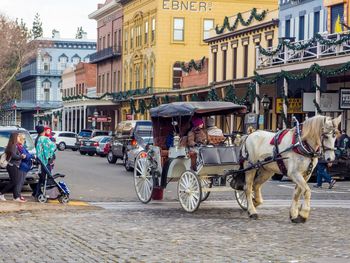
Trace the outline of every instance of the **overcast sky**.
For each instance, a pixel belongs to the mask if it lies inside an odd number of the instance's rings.
[[[88,39],[96,39],[97,34],[96,29],[97,24],[95,20],[88,19],[88,15],[97,9],[97,4],[106,2],[104,0],[0,0],[0,12],[14,19],[17,18],[22,19],[27,23],[28,28],[32,29],[32,24],[36,13],[39,13],[43,24],[44,37],[51,37],[52,28],[60,31],[61,37],[66,38],[74,38],[78,27],[82,26],[83,28],[88,34]]]

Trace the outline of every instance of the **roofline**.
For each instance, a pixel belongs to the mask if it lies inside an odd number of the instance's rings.
[[[225,34],[221,34],[210,38],[205,39],[204,42],[209,44],[213,42],[227,38],[231,38],[241,34],[247,33],[251,31],[258,30],[266,27],[273,26],[278,26],[279,22],[279,19],[271,19],[273,20],[263,23],[261,23],[257,25],[231,32]]]
[[[112,10],[113,8],[117,8],[117,7],[121,8],[122,7],[121,2],[121,0],[115,0],[101,7],[101,8],[96,10],[90,14],[88,16],[89,19],[99,20],[100,18],[108,12]]]

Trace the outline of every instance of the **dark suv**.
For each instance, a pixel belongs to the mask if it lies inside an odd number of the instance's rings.
[[[24,134],[26,139],[25,146],[31,154],[35,154],[36,153],[33,139],[32,138],[27,130],[14,126],[0,126],[0,155],[2,155],[3,154],[8,143],[8,141],[12,133],[16,132]],[[34,166],[32,170],[27,173],[24,184],[29,184],[31,187],[38,182],[39,177],[38,176],[38,167]],[[0,183],[4,183],[8,181],[9,181],[9,176],[6,170],[7,169],[4,169],[0,168]]]

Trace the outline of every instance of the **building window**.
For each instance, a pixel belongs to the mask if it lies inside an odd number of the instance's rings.
[[[130,66],[129,75],[129,89],[132,90],[133,78],[133,73],[132,66]]]
[[[130,49],[134,48],[133,47],[134,33],[134,28],[131,28],[130,35]]]
[[[117,74],[118,88],[117,86],[118,90],[121,90],[121,75],[120,70],[118,70]]]
[[[116,71],[114,71],[113,74],[113,91],[115,92],[116,91],[117,81],[116,76],[117,78]]]
[[[304,39],[305,35],[304,37],[305,22],[305,18],[304,16],[300,16],[299,19],[299,40],[304,40]]]
[[[114,36],[113,45],[115,51],[116,48],[118,39],[117,38],[117,31],[114,32]]]
[[[43,67],[44,73],[48,73],[50,72],[50,68],[51,58],[47,53],[45,56],[44,54],[43,61]]]
[[[270,49],[273,45],[273,39],[268,39],[267,41],[268,43],[267,44]]]
[[[173,23],[173,40],[176,41],[184,41],[184,18],[174,18]]]
[[[237,47],[233,48],[233,79],[236,79],[237,77]]]
[[[81,59],[78,55],[74,55],[72,58],[72,62],[74,65],[78,65],[76,64],[80,63]]]
[[[144,63],[143,74],[143,87],[146,88],[147,88],[147,63]]]
[[[203,38],[205,39],[209,37],[210,32],[214,27],[214,20],[212,19],[204,19],[203,24]]]
[[[128,45],[128,31],[125,31],[124,44],[125,51],[127,51]]]
[[[102,77],[102,90],[104,93],[105,89],[105,74],[103,74]]]
[[[111,45],[110,38],[110,34],[108,34],[107,39],[107,47],[110,47]]]
[[[320,12],[315,12],[314,15],[314,32],[313,32],[315,36],[318,32],[319,34],[320,28]]]
[[[244,52],[243,57],[244,55],[243,73],[243,77],[245,77],[245,79],[248,75],[248,45],[244,45]]]
[[[213,53],[213,81],[216,82],[217,78],[217,52]]]
[[[144,44],[147,44],[148,42],[148,21],[146,21],[144,25]]]
[[[155,40],[155,34],[156,26],[156,22],[155,18],[152,18],[152,27],[151,38],[151,42],[154,42]]]
[[[341,24],[342,23],[344,22],[344,4],[342,3],[343,4],[339,4],[332,6],[331,7],[331,33],[335,33],[336,32],[336,28],[337,20],[339,19]],[[343,27],[340,24],[341,28]]]
[[[127,89],[127,79],[126,78],[127,74],[127,70],[125,68],[124,70],[124,77],[123,75],[124,81],[124,91],[128,90]]]
[[[99,75],[98,78],[98,88],[100,91],[102,87],[101,84],[101,75]]]
[[[140,69],[138,65],[135,70],[135,79],[136,89],[139,89],[140,87]]]
[[[153,87],[154,87],[154,72],[155,74],[154,70],[155,72],[154,67],[154,62],[151,62],[150,75],[151,75],[150,78],[150,86]]]
[[[223,72],[222,70],[223,75],[222,76],[223,80],[226,80],[226,76],[227,64],[227,50],[223,50],[222,52],[223,56]]]
[[[50,94],[51,82],[49,80],[45,80],[42,84],[42,86],[44,90],[44,100],[46,101],[50,101]]]
[[[102,37],[100,37],[99,42],[99,50],[102,50],[103,48]]]
[[[106,37],[104,35],[103,40],[103,49],[107,48],[106,47]]]
[[[121,48],[122,39],[121,30],[120,28],[118,31],[118,40],[117,44],[118,42],[117,46],[118,44],[118,49]]]
[[[291,22],[290,20],[286,20],[285,29],[285,36],[286,38],[290,38],[291,37],[290,32]]]
[[[109,92],[109,89],[110,85],[109,87],[110,81],[110,73],[107,73],[106,76],[106,91]]]
[[[63,56],[62,54],[59,58],[59,62],[58,69],[60,70],[64,70],[67,66],[68,61],[68,57],[67,56],[63,54]]]
[[[141,36],[141,27],[140,25],[136,27],[136,45],[137,47],[141,46],[142,41]]]

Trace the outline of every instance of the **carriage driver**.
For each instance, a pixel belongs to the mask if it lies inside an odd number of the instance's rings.
[[[192,125],[193,127],[188,134],[187,143],[187,144],[189,147],[193,147],[197,145],[206,145],[207,143],[207,133],[204,129],[204,123],[202,119],[197,117],[193,117],[192,121]]]

